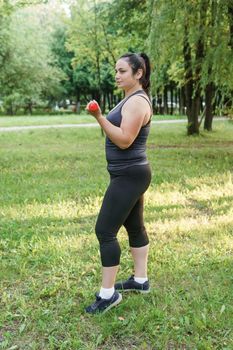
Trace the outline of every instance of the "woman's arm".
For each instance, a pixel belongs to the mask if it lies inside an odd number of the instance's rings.
[[[115,126],[104,117],[103,116],[100,109],[94,112],[90,112],[96,119],[106,134],[112,142],[122,149],[126,149],[133,143],[139,132],[144,123],[145,119],[150,117],[150,109],[148,103],[141,98],[136,96],[132,96],[124,105],[122,109],[122,119],[120,127]]]

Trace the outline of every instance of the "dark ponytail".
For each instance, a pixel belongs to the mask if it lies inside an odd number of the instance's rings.
[[[150,81],[151,68],[150,63],[149,57],[144,53],[140,53],[139,55],[141,56],[145,63],[145,74],[141,79],[142,86],[145,92],[149,95]]]
[[[126,58],[133,71],[133,75],[137,73],[138,69],[142,69],[143,73],[143,74],[139,81],[142,86],[143,90],[149,95],[150,81],[150,72],[151,74],[150,62],[149,57],[144,53],[138,53],[140,54],[134,53],[128,53],[123,55],[119,58]]]

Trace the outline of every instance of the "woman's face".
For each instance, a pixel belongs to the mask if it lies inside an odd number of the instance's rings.
[[[142,71],[140,68],[136,74],[133,74],[133,73],[132,69],[127,60],[122,58],[117,61],[115,69],[116,74],[115,77],[116,83],[119,88],[126,89],[126,90],[131,88],[136,85],[134,84],[139,84],[139,80],[142,75]]]

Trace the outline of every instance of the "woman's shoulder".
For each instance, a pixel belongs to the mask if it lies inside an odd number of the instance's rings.
[[[125,101],[123,108],[131,107],[132,106],[137,108],[138,107],[151,107],[151,102],[147,94],[142,92],[139,93],[131,96]]]

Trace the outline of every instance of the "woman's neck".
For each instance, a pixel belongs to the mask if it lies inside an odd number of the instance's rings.
[[[143,90],[142,86],[141,85],[138,85],[134,86],[126,90],[125,91],[125,97],[127,97],[134,93],[135,92],[139,90]]]

